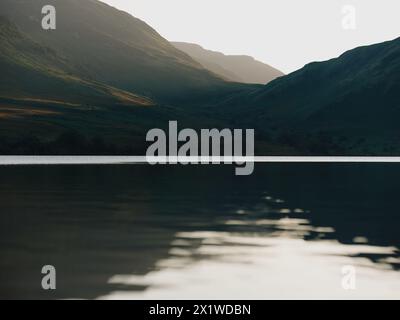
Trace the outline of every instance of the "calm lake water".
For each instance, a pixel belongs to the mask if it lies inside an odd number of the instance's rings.
[[[316,298],[321,299],[400,298],[400,165],[396,164],[257,164],[253,176],[236,177],[232,166],[173,166],[155,167],[146,165],[0,166],[0,298],[167,299],[243,299]],[[43,265],[55,265],[57,272],[57,288],[54,292],[41,290],[41,270]],[[355,270],[354,282],[348,282],[342,271]]]

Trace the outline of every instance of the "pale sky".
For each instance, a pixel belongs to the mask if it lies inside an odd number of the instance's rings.
[[[168,40],[197,43],[208,49],[222,52],[226,54],[246,54],[275,67],[286,73],[299,69],[309,62],[327,60],[355,47],[391,40],[400,36],[400,0],[101,0],[111,5],[128,12],[147,23]],[[355,7],[356,29],[344,30],[342,22],[344,15],[342,11],[345,4]]]

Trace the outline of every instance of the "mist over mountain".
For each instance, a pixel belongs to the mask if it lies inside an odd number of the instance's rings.
[[[275,79],[284,75],[282,72],[268,65],[256,60],[252,57],[243,55],[226,55],[222,53],[204,49],[204,48],[196,44],[181,42],[171,42],[175,47],[185,52],[207,69],[229,81],[247,83],[266,84]]]

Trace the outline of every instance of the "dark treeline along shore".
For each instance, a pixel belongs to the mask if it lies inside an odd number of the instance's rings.
[[[213,61],[193,57],[170,43],[143,21],[98,1],[88,0],[1,0],[0,8],[0,154],[142,154],[146,148],[145,135],[150,128],[167,128],[169,120],[178,120],[180,126],[194,128],[254,128],[256,132],[256,153],[260,155],[400,155],[399,129],[400,109],[400,38],[375,45],[357,48],[329,61],[308,64],[303,68],[286,76],[271,67],[274,72],[267,85],[235,82],[229,76],[238,70],[226,70],[228,57],[223,57],[218,67],[206,69]],[[49,4],[57,7],[57,30],[43,30],[41,8]],[[213,53],[203,52],[207,59],[213,59]]]

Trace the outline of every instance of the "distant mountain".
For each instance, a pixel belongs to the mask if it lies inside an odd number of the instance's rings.
[[[66,65],[76,76],[144,96],[160,102],[192,101],[204,97],[212,96],[222,90],[231,90],[233,86],[225,82],[219,77],[205,69],[186,54],[177,49],[144,22],[124,12],[118,10],[99,1],[92,0],[0,0],[0,14],[13,22],[21,32],[44,48],[48,48],[63,59]],[[49,31],[43,30],[41,26],[42,15],[41,10],[44,5],[54,5],[57,11],[57,29]]]
[[[232,81],[245,83],[264,84],[284,75],[282,72],[249,56],[239,55],[228,55],[218,52],[207,50],[196,44],[180,42],[171,42],[175,47],[185,52],[202,65],[209,70],[227,80]]]
[[[236,96],[225,101],[231,119],[245,119],[245,125],[256,127],[272,139],[284,144],[303,149],[305,153],[334,154],[400,154],[400,37],[394,40],[369,46],[361,47],[349,51],[337,58],[328,61],[311,63],[293,73],[275,80],[264,87],[247,94]]]

